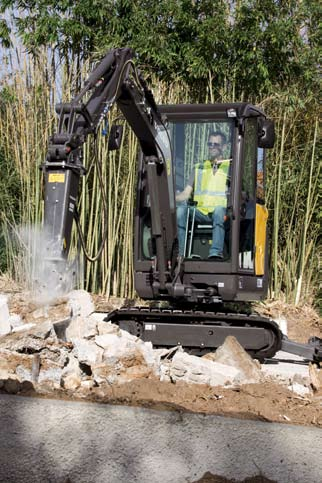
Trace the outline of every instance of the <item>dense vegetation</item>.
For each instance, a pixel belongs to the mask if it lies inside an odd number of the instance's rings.
[[[320,9],[318,0],[159,0],[80,0],[76,2],[39,0],[25,1],[0,0],[0,38],[7,63],[3,65],[0,89],[0,157],[2,180],[0,195],[0,214],[2,225],[2,269],[14,270],[13,256],[8,248],[9,227],[19,222],[31,223],[41,220],[40,176],[38,166],[45,155],[47,139],[54,126],[53,106],[60,86],[66,99],[81,82],[92,61],[98,59],[109,47],[130,46],[137,52],[137,60],[152,85],[159,102],[204,102],[249,100],[263,106],[268,115],[276,120],[278,139],[268,163],[268,195],[271,229],[271,290],[274,297],[283,294],[291,301],[311,299],[316,294],[318,257],[319,216],[317,199],[319,170],[318,153],[316,148],[318,109],[317,93],[319,89],[318,62],[319,44],[318,29]],[[88,289],[123,295],[132,295],[133,287],[132,278],[123,276],[132,272],[131,248],[133,195],[124,199],[117,194],[133,192],[135,165],[135,141],[132,135],[121,153],[111,155],[103,169],[110,190],[108,221],[109,237],[102,263],[86,267],[84,285]],[[98,226],[102,200],[92,195],[97,181],[94,173],[89,185],[84,185],[82,219],[93,235],[87,244],[95,251],[101,236],[92,228]],[[103,159],[106,155],[105,140],[99,140],[99,153]],[[114,225],[115,212],[119,215],[119,225]],[[90,159],[91,149],[88,145],[86,151]]]

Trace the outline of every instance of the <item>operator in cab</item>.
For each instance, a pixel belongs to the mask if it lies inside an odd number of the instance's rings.
[[[224,249],[225,229],[224,224],[226,218],[227,200],[227,190],[229,182],[229,175],[230,159],[223,159],[223,154],[226,147],[226,135],[220,131],[212,131],[208,138],[208,159],[205,161],[196,165],[189,178],[188,183],[184,190],[176,195],[177,209],[177,222],[178,228],[179,250],[180,255],[184,256],[186,233],[188,210],[195,210],[194,216],[195,222],[203,224],[212,224],[212,240],[208,258],[222,262],[224,255],[223,251]],[[189,205],[188,201],[194,202]]]

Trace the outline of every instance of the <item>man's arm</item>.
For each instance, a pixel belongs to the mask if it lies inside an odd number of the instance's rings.
[[[184,189],[184,190],[176,195],[176,201],[178,201],[179,202],[188,200],[191,196],[193,191],[193,187],[188,184]]]

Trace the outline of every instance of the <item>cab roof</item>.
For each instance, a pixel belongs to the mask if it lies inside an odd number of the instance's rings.
[[[215,104],[179,104],[159,105],[158,107],[161,113],[166,115],[169,120],[177,121],[202,120],[223,119],[234,118],[241,119],[247,117],[265,117],[264,113],[260,108],[248,103],[217,103]]]

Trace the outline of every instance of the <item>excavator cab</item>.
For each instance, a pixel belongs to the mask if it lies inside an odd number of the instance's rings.
[[[179,269],[179,274],[173,285],[172,296],[196,303],[222,301],[247,301],[262,299],[267,291],[267,252],[266,233],[267,211],[265,204],[265,150],[274,145],[274,131],[272,122],[266,119],[262,111],[253,105],[244,103],[193,105],[166,105],[158,107],[165,119],[172,147],[172,165],[168,167],[169,192],[182,193],[187,185],[193,188],[188,200],[177,201],[175,209],[177,222]],[[136,222],[135,271],[137,291],[143,298],[155,298],[155,293],[149,275],[156,256],[151,228],[151,212],[149,188],[145,180],[145,165],[142,161],[139,168],[138,203]],[[216,150],[219,160],[216,166],[211,165],[210,157]],[[215,183],[206,180],[214,177]],[[220,256],[211,256],[214,252]]]

